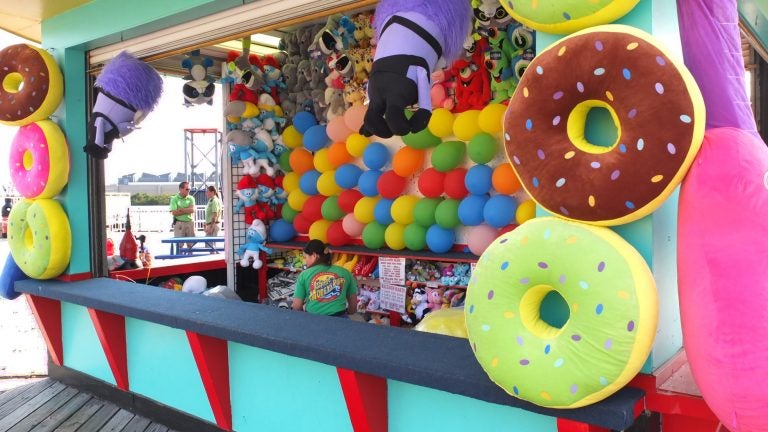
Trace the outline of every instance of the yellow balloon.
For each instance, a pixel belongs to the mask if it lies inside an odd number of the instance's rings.
[[[376,205],[380,198],[378,197],[363,197],[355,203],[354,212],[354,216],[356,220],[363,224],[367,224],[375,220],[374,211]]]
[[[444,108],[438,108],[433,111],[428,126],[429,131],[434,135],[438,137],[443,138],[453,135],[454,115],[450,111]]]
[[[395,250],[401,250],[405,248],[404,233],[405,227],[406,226],[398,223],[392,223],[386,228],[385,233],[385,242],[390,249]]]
[[[289,193],[299,188],[299,183],[300,175],[295,172],[290,172],[285,175],[283,181],[283,189]]]
[[[414,209],[419,200],[417,196],[404,195],[395,199],[391,207],[391,215],[394,221],[405,226],[414,222]]]
[[[522,224],[528,220],[535,218],[536,212],[536,203],[532,200],[528,200],[519,204],[516,213],[516,220],[518,224]]]
[[[332,170],[334,168],[329,159],[328,154],[328,147],[318,150],[314,155],[313,162],[316,170],[322,173]]]
[[[332,223],[332,221],[321,219],[312,223],[309,229],[308,235],[310,239],[317,239],[323,242],[323,243],[327,243],[327,232]]]
[[[457,115],[453,127],[453,132],[456,137],[464,141],[469,141],[474,136],[481,131],[478,121],[480,110],[469,110]]]
[[[303,136],[293,125],[289,125],[291,126],[286,127],[282,134],[283,142],[288,148],[292,149],[300,147],[303,145]]]
[[[492,134],[496,134],[502,131],[504,117],[507,107],[502,104],[490,104],[481,110],[478,119],[478,125],[482,131]]]
[[[305,203],[309,198],[309,196],[305,194],[298,188],[297,188],[290,192],[287,198],[287,202],[290,207],[296,211],[301,211]]]
[[[317,187],[318,191],[321,195],[328,196],[332,196],[337,195],[343,190],[335,181],[335,170],[331,170],[322,173],[318,179],[317,183]]]
[[[369,142],[368,138],[358,133],[353,133],[346,139],[346,146],[347,150],[352,156],[357,157],[361,157],[363,154],[366,147],[368,146]]]

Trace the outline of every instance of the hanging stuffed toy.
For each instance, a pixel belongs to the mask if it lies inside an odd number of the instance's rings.
[[[112,147],[113,140],[128,135],[156,106],[162,93],[163,82],[160,76],[151,66],[123,51],[108,63],[96,80],[95,84],[98,94],[88,126],[86,144],[83,151],[98,159],[106,159]]]
[[[462,51],[464,41],[470,29],[472,13],[468,0],[446,0],[438,2],[431,0],[381,0],[374,15],[374,26],[378,43],[368,85],[369,106],[360,133],[366,136],[375,135],[384,138],[423,130],[428,124],[432,109],[430,95],[431,83],[430,76],[437,68],[439,60],[443,59],[445,64],[450,64]],[[418,103],[419,109],[408,119],[405,108]]]
[[[251,258],[253,259],[252,267],[255,269],[260,269],[264,263],[259,257],[261,250],[269,254],[273,251],[265,246],[266,238],[266,228],[263,222],[259,218],[252,221],[246,233],[246,243],[239,247],[238,252],[241,258],[240,263],[241,267],[247,267]]]
[[[188,81],[183,85],[184,105],[188,106],[202,104],[212,105],[212,100],[215,90],[214,81],[216,80],[207,72],[207,68],[213,66],[213,61],[207,57],[201,57],[199,50],[194,50],[189,53],[186,58],[180,64],[190,72],[182,78]]]

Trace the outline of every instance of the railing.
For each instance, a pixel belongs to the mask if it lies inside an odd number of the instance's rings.
[[[172,224],[173,218],[167,206],[130,206],[131,230],[134,232],[169,232],[173,231]],[[126,211],[121,211],[106,216],[107,230],[117,232],[125,231]],[[199,205],[195,207],[195,227],[197,231],[204,231],[205,221],[205,206]]]

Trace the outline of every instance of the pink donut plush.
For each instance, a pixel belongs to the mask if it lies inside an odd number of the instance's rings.
[[[69,151],[65,136],[59,127],[53,122],[49,120],[42,120],[20,127],[12,142],[9,160],[11,178],[16,188],[25,198],[32,199],[51,198],[59,194],[68,181],[70,166]]]

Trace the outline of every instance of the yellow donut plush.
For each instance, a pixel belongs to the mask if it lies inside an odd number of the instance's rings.
[[[66,268],[70,261],[72,240],[69,222],[66,214],[58,201],[51,199],[43,199],[31,200],[25,199],[13,206],[9,216],[8,241],[13,258],[21,270],[29,277],[35,279],[49,279],[59,276]]]
[[[545,217],[530,220],[495,240],[481,256],[469,284],[465,306],[465,316],[469,340],[478,360],[491,379],[511,395],[545,407],[558,408],[576,408],[600,401],[624,386],[638,373],[650,352],[657,326],[658,310],[656,287],[650,270],[638,252],[611,229]],[[541,306],[545,296],[553,291],[557,292],[569,307],[569,317],[560,329],[541,319]]]
[[[590,27],[613,22],[630,12],[639,2],[638,0],[505,0],[500,0],[501,4],[513,18],[525,25],[539,31],[557,34],[567,34]]]

